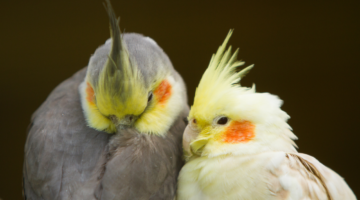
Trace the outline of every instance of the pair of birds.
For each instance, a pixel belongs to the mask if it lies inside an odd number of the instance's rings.
[[[193,105],[189,113],[185,84],[162,49],[151,39],[138,34],[121,34],[118,22],[109,1],[107,1],[107,11],[109,16],[111,37],[103,46],[99,47],[90,59],[89,65],[59,85],[33,115],[27,136],[23,174],[24,197],[29,200],[46,199],[165,199],[189,200],[194,199],[310,199],[329,200],[342,199],[346,200],[357,199],[351,190],[340,176],[308,155],[297,153],[294,142],[295,136],[286,122],[289,117],[280,107],[282,102],[278,97],[267,93],[255,93],[255,87],[249,88],[241,87],[239,81],[253,66],[238,71],[238,67],[245,63],[237,61],[237,50],[232,55],[231,48],[225,49],[231,34],[231,30],[225,40],[211,60],[197,88]]]

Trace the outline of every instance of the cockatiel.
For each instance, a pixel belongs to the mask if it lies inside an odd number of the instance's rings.
[[[121,35],[119,25],[109,1],[107,1],[107,11],[110,19],[111,39],[97,49],[90,59],[88,67],[81,70],[58,86],[33,115],[26,142],[23,175],[24,197],[29,200],[46,199],[79,199],[83,200],[100,199],[106,200],[127,199],[145,200],[150,199],[174,199],[176,192],[177,176],[183,164],[181,142],[186,123],[184,119],[188,114],[187,98],[185,85],[180,75],[176,72],[167,56],[159,46],[151,39],[138,34],[125,34]]]
[[[240,71],[236,68],[245,63],[237,60],[238,49],[231,56],[231,47],[225,51],[226,45],[232,33],[231,30],[225,40],[211,60],[209,66],[203,75],[195,94],[194,102],[188,118],[189,122],[183,137],[183,146],[186,158],[186,162],[179,175],[177,200],[230,200],[234,199],[249,200],[303,200],[307,199],[318,200],[355,200],[355,196],[343,179],[336,173],[322,164],[311,156],[297,152],[293,141],[296,137],[287,123],[288,115],[280,109],[282,102],[278,97],[267,93],[255,93],[255,87],[249,88],[241,87],[239,81],[253,67],[250,66]]]

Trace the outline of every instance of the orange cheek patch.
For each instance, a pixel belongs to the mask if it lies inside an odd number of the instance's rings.
[[[170,98],[171,94],[171,90],[172,86],[171,85],[167,80],[163,80],[159,85],[154,92],[154,94],[156,97],[156,98],[160,104],[164,104]]]
[[[90,84],[87,82],[86,94],[86,98],[88,102],[93,103],[94,103],[94,91]]]
[[[225,129],[225,133],[223,139],[224,142],[228,143],[232,143],[247,142],[251,140],[255,135],[254,131],[255,127],[255,125],[248,121],[244,121],[246,120],[240,122],[236,121],[232,121],[230,125]]]

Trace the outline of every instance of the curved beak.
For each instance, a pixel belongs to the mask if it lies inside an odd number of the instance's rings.
[[[183,137],[183,148],[185,157],[191,157],[193,154],[191,150],[190,143],[193,141],[197,138],[200,131],[197,131],[190,127],[190,124],[188,124],[184,132]]]
[[[201,156],[202,152],[202,151],[209,140],[212,136],[209,134],[204,134],[206,135],[201,134],[201,130],[191,127],[190,123],[186,128],[184,132],[183,139],[183,143],[184,155],[186,160],[189,160],[189,158],[195,155],[197,156]]]
[[[199,137],[190,143],[190,149],[193,155],[194,154],[200,156],[201,156],[203,150],[205,146],[208,142],[209,138],[210,139],[209,135],[208,137]]]

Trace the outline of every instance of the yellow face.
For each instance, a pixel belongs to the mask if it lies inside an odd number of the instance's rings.
[[[130,120],[129,124],[133,124],[140,132],[153,133],[163,133],[172,121],[163,117],[163,115],[168,116],[172,109],[170,109],[169,102],[173,95],[173,86],[174,82],[172,78],[169,77],[162,80],[161,79],[153,84],[149,90],[143,89],[139,86],[136,91],[131,92],[132,95],[126,97],[125,101],[118,98],[112,98],[105,93],[97,94],[91,84],[87,80],[85,88],[86,104],[88,109],[87,116],[88,122],[90,126],[98,130],[105,131],[111,133],[115,132],[117,126],[126,123]]]
[[[169,77],[160,81],[154,85],[153,94],[154,97],[146,109],[146,110],[135,123],[135,126],[138,131],[144,133],[160,135],[163,135],[172,124],[177,114],[182,107],[179,103],[181,104],[179,94],[179,89],[173,78],[170,75]]]
[[[184,139],[188,141],[184,141],[184,148],[187,158],[196,155],[201,156],[204,148],[209,142],[214,146],[233,144],[246,143],[252,140],[255,136],[255,126],[252,122],[245,120],[235,120],[223,115],[215,117],[212,121],[209,121],[200,117],[192,116],[190,117],[190,121],[187,129],[184,134]]]
[[[88,81],[86,84],[86,99],[88,104],[93,110],[98,112],[92,112],[93,120],[89,122],[95,128],[99,130],[104,130],[108,132],[114,132],[116,126],[127,120],[125,116],[139,116],[145,109],[147,105],[147,93],[143,91],[134,92],[130,93],[133,95],[127,97],[125,100],[119,99],[122,97],[112,97],[106,93],[100,93],[96,94],[93,87]]]

